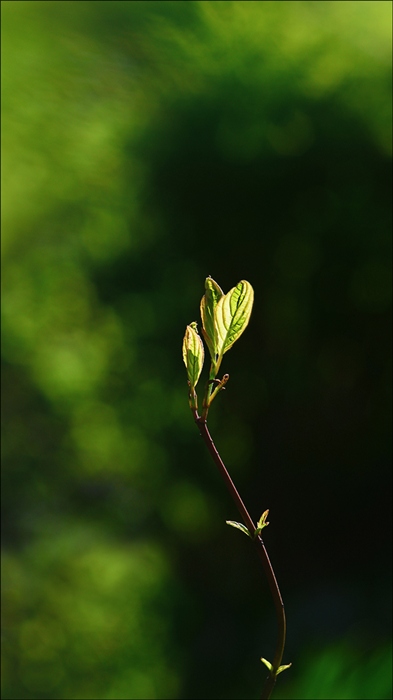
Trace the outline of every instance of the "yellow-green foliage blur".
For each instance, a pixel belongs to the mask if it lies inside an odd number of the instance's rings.
[[[275,700],[386,700],[391,697],[390,625],[390,541],[391,67],[391,3],[383,1],[77,1],[2,2],[2,122],[3,622],[3,700],[258,699],[265,673],[259,657],[272,658],[276,636],[273,603],[251,544],[224,521],[237,515],[191,420],[181,346],[186,324],[197,320],[206,276],[210,275],[227,291],[243,278],[256,289],[253,315],[244,336],[224,359],[222,369],[231,379],[212,407],[209,427],[254,519],[269,507],[269,524],[265,538],[287,606],[288,644],[283,663],[294,663],[277,681]]]

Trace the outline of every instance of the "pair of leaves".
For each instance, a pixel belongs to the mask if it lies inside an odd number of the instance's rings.
[[[262,657],[261,656],[261,660],[264,664],[269,670],[272,675],[276,676],[278,675],[285,670],[291,667],[293,665],[291,664],[292,663],[279,666],[276,672],[274,672],[273,666],[269,661]]]
[[[243,332],[248,324],[251,314],[254,295],[252,286],[245,280],[241,281],[225,295],[220,286],[209,276],[205,283],[205,293],[201,301],[202,333],[210,353],[212,364],[212,375],[216,376],[224,353],[228,351]],[[204,359],[204,351],[202,341],[197,330],[197,324],[194,322],[187,327],[183,342],[183,358],[187,371],[191,391],[194,390],[201,373]]]
[[[253,304],[254,294],[253,289],[249,282],[242,280],[226,294],[212,278],[208,277],[205,284],[205,294],[201,301],[202,332],[210,353],[211,359],[217,373],[223,354],[228,351],[243,332],[247,326],[250,318]]]
[[[237,529],[238,529],[252,539],[254,539],[259,536],[261,532],[265,527],[269,525],[269,522],[267,522],[267,518],[269,511],[267,508],[262,514],[258,522],[257,527],[252,535],[245,525],[236,521],[226,521],[227,524]]]

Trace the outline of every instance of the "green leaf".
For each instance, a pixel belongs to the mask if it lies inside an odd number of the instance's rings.
[[[244,524],[234,521],[226,521],[227,524],[241,531],[249,537],[251,537],[251,535],[248,529]]]
[[[250,318],[253,304],[254,294],[252,286],[249,282],[242,280],[226,294],[219,299],[216,305],[214,314],[215,328],[217,336],[217,346],[216,351],[220,357],[230,349],[243,332],[247,326]]]
[[[263,528],[269,525],[269,522],[267,522],[267,518],[269,513],[269,510],[265,510],[258,521],[257,525],[257,529],[260,533],[261,532]]]
[[[278,668],[276,676],[277,675],[278,675],[283,671],[291,667],[292,665],[292,663],[284,665],[282,665]]]
[[[261,660],[269,670],[271,672],[273,671],[273,667],[271,663],[265,659],[266,658],[261,657]]]
[[[274,672],[273,665],[268,661],[265,658],[261,657],[261,660],[269,670],[272,675],[273,675],[274,673],[275,677],[281,673],[283,671],[291,667],[292,665],[291,663],[289,664],[279,666],[279,667],[275,673]]]
[[[197,331],[197,324],[194,322],[187,326],[183,342],[182,353],[184,362],[186,367],[191,390],[193,390],[197,383],[202,370],[204,359],[204,350],[202,340]]]
[[[200,308],[202,323],[202,333],[209,350],[212,362],[216,363],[218,355],[218,341],[217,332],[215,326],[215,309],[219,300],[224,295],[223,291],[215,281],[210,276],[206,278],[205,285],[205,294],[202,298]]]

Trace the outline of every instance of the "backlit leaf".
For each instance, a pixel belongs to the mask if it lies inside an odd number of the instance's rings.
[[[215,325],[214,315],[215,309],[219,300],[224,295],[223,291],[215,281],[210,276],[206,278],[205,285],[205,294],[202,298],[200,306],[202,325],[202,333],[209,350],[213,364],[217,361],[218,351],[218,340],[217,331]]]
[[[204,350],[202,340],[197,331],[197,324],[194,322],[187,326],[183,342],[182,352],[184,361],[187,371],[189,383],[192,389],[196,386],[202,370],[204,359]]]
[[[267,660],[265,658],[261,657],[261,660],[269,670],[271,672],[273,671],[273,667],[271,663]]]
[[[269,525],[269,522],[267,522],[267,518],[269,513],[269,511],[267,508],[262,514],[257,524],[257,530],[260,531],[265,527]]]
[[[254,295],[253,288],[249,282],[242,280],[226,294],[220,298],[215,307],[215,329],[217,336],[217,352],[221,356],[231,348],[234,343],[240,336],[247,326],[251,315]]]
[[[284,665],[282,665],[278,668],[276,676],[277,675],[278,675],[283,671],[291,667],[292,665],[292,663]]]
[[[226,521],[227,524],[237,529],[238,529],[248,536],[251,537],[250,533],[248,529],[244,524],[234,521]]]

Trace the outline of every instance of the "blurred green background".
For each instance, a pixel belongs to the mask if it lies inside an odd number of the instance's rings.
[[[391,2],[198,2],[2,2],[3,170],[3,343],[3,699],[258,699],[265,673],[259,657],[273,658],[276,635],[274,608],[253,545],[224,522],[238,515],[199,437],[189,411],[181,345],[186,324],[198,318],[205,277],[210,274],[227,291],[243,278],[256,289],[251,323],[240,342],[224,357],[223,369],[232,378],[212,409],[209,428],[254,519],[271,509],[265,540],[287,605],[288,641],[284,662],[294,666],[279,678],[275,699],[391,699],[391,480],[390,317],[391,291]]]

